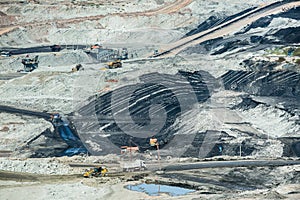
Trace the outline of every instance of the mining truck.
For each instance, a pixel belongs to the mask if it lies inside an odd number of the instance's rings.
[[[107,65],[109,69],[121,68],[122,66],[121,60],[116,60],[114,61],[108,62]]]
[[[147,169],[145,162],[146,161],[140,160],[136,160],[134,161],[130,161],[121,163],[121,168],[122,168],[124,172],[137,171],[139,171]]]
[[[3,51],[0,53],[1,55],[1,57],[10,57],[12,55],[10,51]]]
[[[50,46],[52,52],[59,52],[61,50],[61,46],[59,45],[55,45],[57,44]]]

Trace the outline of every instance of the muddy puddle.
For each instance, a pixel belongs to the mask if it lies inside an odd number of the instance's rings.
[[[134,185],[129,185],[125,186],[125,188],[133,191],[143,192],[149,195],[150,196],[158,196],[161,194],[167,194],[170,196],[179,196],[186,195],[190,193],[195,192],[195,190],[183,188],[181,187],[164,185],[160,184],[152,184],[140,183],[142,184]]]

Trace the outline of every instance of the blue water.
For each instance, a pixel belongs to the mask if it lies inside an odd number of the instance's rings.
[[[62,153],[66,156],[71,156],[81,154],[85,154],[87,153],[87,149],[84,147],[81,147],[77,148],[69,148]]]
[[[163,185],[157,184],[149,184],[141,183],[143,184],[133,185],[129,185],[125,186],[125,188],[133,191],[143,192],[149,195],[150,196],[159,196],[160,193],[165,193],[171,196],[178,196],[185,195],[192,192],[195,192],[195,190],[188,189],[174,186]]]

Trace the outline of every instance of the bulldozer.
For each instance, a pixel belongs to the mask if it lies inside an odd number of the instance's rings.
[[[121,60],[117,60],[109,62],[108,61],[107,65],[109,69],[121,68],[122,67],[122,63]]]
[[[95,167],[97,168],[92,168],[84,173],[83,175],[85,178],[96,177],[103,177],[107,174],[108,170],[107,168],[103,167]]]

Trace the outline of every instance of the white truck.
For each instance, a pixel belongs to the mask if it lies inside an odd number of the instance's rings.
[[[136,160],[134,161],[130,161],[121,163],[121,168],[122,168],[124,172],[137,171],[141,171],[147,169],[145,162],[142,160]]]

